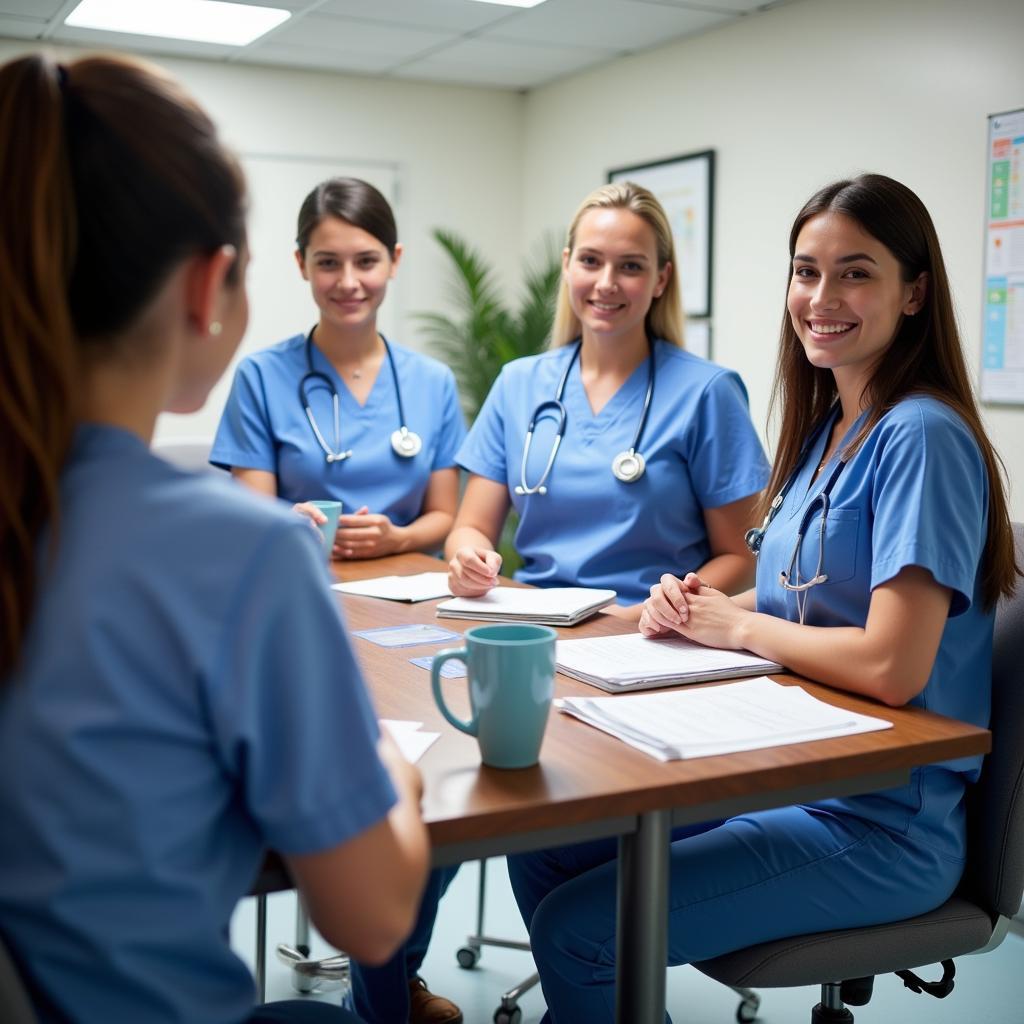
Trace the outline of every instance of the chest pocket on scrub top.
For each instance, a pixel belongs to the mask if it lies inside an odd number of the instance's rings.
[[[821,585],[825,587],[850,580],[856,574],[860,523],[860,510],[855,508],[839,508],[834,506],[829,508],[826,521],[821,572],[828,577]],[[815,576],[819,552],[817,538],[821,520],[816,515],[807,532],[800,554],[800,570],[802,578],[807,579]]]

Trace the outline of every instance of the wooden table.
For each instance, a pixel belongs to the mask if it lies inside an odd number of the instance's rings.
[[[789,804],[884,789],[904,784],[915,766],[988,752],[991,738],[988,731],[915,708],[882,708],[874,702],[789,675],[772,676],[780,683],[799,686],[828,703],[893,721],[889,730],[726,755],[662,763],[567,715],[551,713],[538,767],[508,772],[481,766],[476,740],[449,727],[432,700],[429,672],[410,663],[410,658],[435,653],[442,645],[387,650],[357,637],[353,641],[380,717],[417,720],[442,735],[418,762],[425,778],[423,809],[438,865],[610,836],[619,836],[619,855],[616,1019],[631,1024],[664,1024],[669,834],[672,826]],[[434,621],[435,601],[411,604],[345,595],[342,602],[349,629]],[[344,580],[441,570],[442,562],[414,553],[367,562],[333,563],[337,577]],[[604,613],[579,626],[558,630],[561,637],[609,635],[632,631],[630,624]],[[470,714],[465,678],[441,680],[450,709],[463,718]],[[584,683],[558,675],[555,696],[594,695],[595,691]],[[470,621],[440,620],[457,632],[474,625]]]

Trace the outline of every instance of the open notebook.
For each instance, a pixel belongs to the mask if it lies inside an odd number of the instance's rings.
[[[536,623],[557,626],[572,626],[582,621],[614,601],[616,594],[615,590],[584,588],[550,588],[546,589],[506,587],[498,586],[479,598],[457,598],[441,603],[437,608],[438,617],[482,620],[487,621],[512,621]]]
[[[556,663],[559,671],[599,688],[611,692],[633,691],[682,684],[763,674],[782,670],[784,666],[741,650],[725,650],[706,647],[679,636],[649,639],[635,633],[616,636],[558,641],[556,648]]]

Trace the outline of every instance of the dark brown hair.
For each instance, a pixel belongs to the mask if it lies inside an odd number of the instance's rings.
[[[391,207],[381,192],[363,179],[338,177],[321,182],[303,200],[298,216],[296,244],[299,251],[304,256],[312,233],[325,217],[334,216],[367,232],[377,239],[393,259],[398,240],[396,223]]]
[[[244,184],[237,162],[222,148],[211,120],[171,78],[153,66],[119,57],[91,57],[63,67],[44,55],[31,55],[0,66],[0,360],[0,587],[0,679],[6,678],[16,663],[35,601],[39,563],[38,542],[45,525],[54,539],[58,525],[58,480],[75,428],[75,382],[89,361],[133,354],[126,333],[182,258],[230,244],[241,250],[244,243]]]
[[[788,277],[792,277],[792,260],[800,231],[809,219],[825,212],[845,215],[889,249],[899,263],[904,283],[914,282],[922,273],[928,273],[925,302],[917,315],[901,317],[894,338],[873,369],[869,386],[872,406],[861,429],[845,450],[848,456],[856,451],[879,420],[901,400],[911,394],[932,396],[952,408],[968,425],[982,453],[989,481],[987,536],[982,562],[982,592],[986,607],[992,607],[1000,596],[1012,593],[1018,575],[1001,462],[984,430],[966,366],[941,249],[932,220],[921,200],[907,186],[880,174],[863,174],[853,179],[834,182],[814,194],[799,212],[792,226],[789,243],[790,263]],[[773,412],[781,407],[779,443],[771,478],[756,515],[766,515],[769,503],[797,467],[804,441],[827,414],[838,394],[832,371],[815,367],[807,360],[787,309],[784,313],[771,404]]]

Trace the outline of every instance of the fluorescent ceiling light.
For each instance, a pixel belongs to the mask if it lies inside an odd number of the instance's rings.
[[[539,5],[547,0],[475,0],[478,2],[517,7],[524,8],[530,8]]]
[[[290,12],[286,10],[209,0],[83,0],[64,20],[68,26],[143,35],[192,40],[221,44],[243,46],[258,38],[290,17]]]

